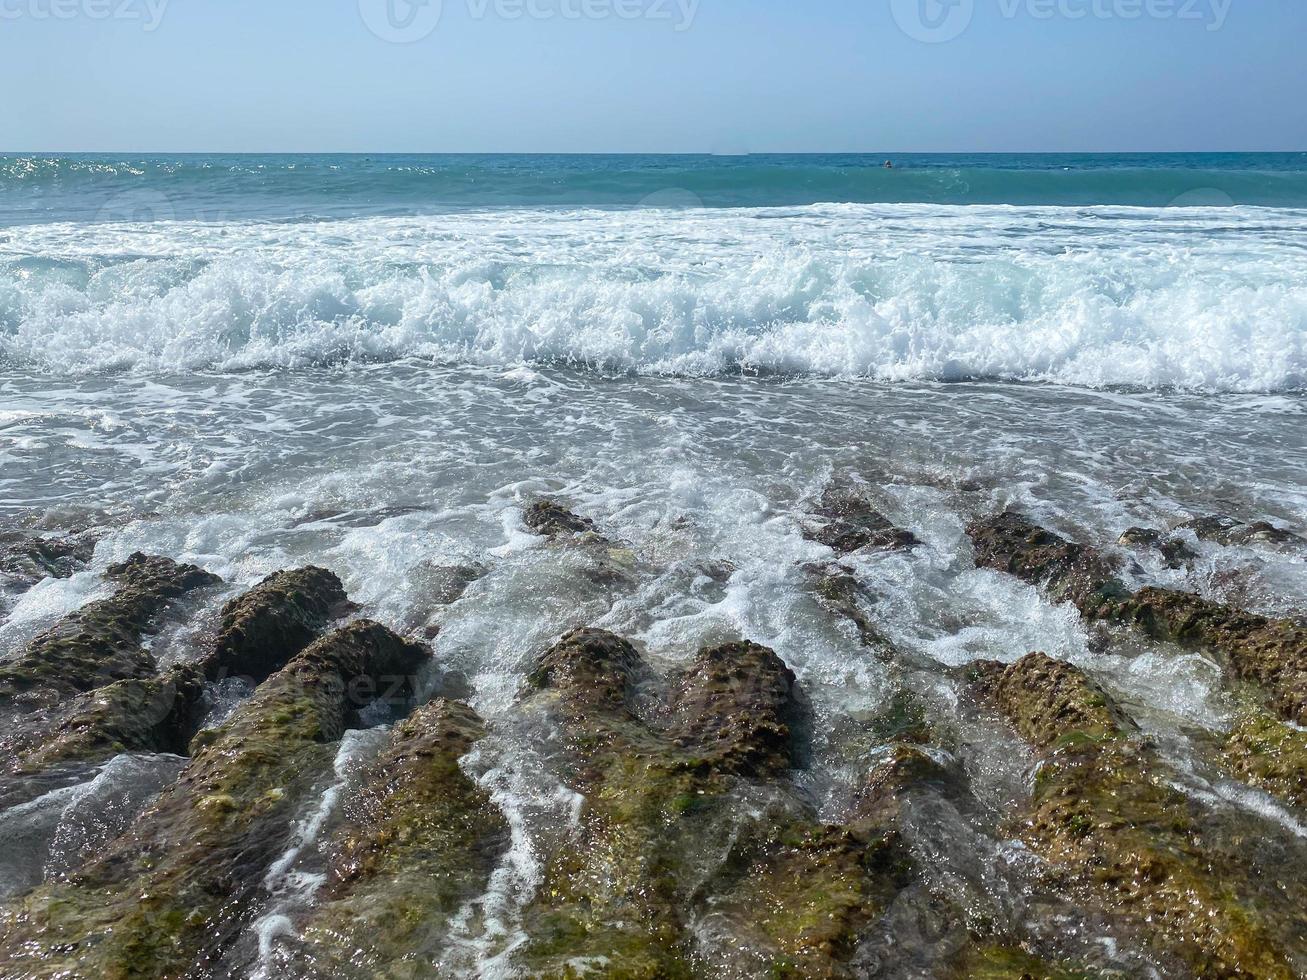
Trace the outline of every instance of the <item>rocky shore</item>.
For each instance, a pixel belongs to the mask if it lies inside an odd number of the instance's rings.
[[[1307,875],[1300,844],[1274,840],[1186,788],[1193,776],[1135,706],[1077,665],[1023,648],[1001,661],[947,667],[891,643],[851,557],[881,552],[913,557],[922,541],[886,517],[863,487],[836,482],[797,520],[806,539],[830,550],[827,562],[803,567],[815,601],[837,628],[850,629],[895,685],[883,712],[830,732],[790,664],[746,635],[687,652],[676,668],[653,662],[631,638],[587,623],[522,654],[531,665],[506,722],[489,723],[443,664],[439,631],[371,622],[332,571],[312,566],[281,570],[234,598],[210,571],[152,554],[98,567],[91,539],[15,535],[0,541],[0,571],[10,595],[97,566],[107,592],[37,634],[0,664],[0,808],[9,812],[91,779],[124,754],[177,756],[177,775],[96,852],[7,896],[0,905],[0,976],[18,978],[441,977],[512,856],[520,829],[470,759],[506,725],[528,740],[572,801],[570,823],[534,847],[539,877],[520,911],[521,939],[504,951],[501,975],[543,978],[1070,978],[1146,976],[1235,980],[1307,976]],[[1229,731],[1193,731],[1187,736],[1203,769],[1307,822],[1307,630],[1299,620],[1265,616],[1174,589],[1138,584],[1131,553],[1148,552],[1173,569],[1192,559],[1181,535],[1132,527],[1116,542],[1079,543],[1014,512],[976,516],[965,530],[975,566],[1029,583],[1051,603],[1069,605],[1103,645],[1202,654],[1218,665],[1239,711]],[[597,584],[630,581],[639,554],[561,499],[524,500],[520,526],[558,556],[583,556]],[[1214,518],[1175,530],[1221,545],[1297,549],[1302,539],[1274,526]],[[806,775],[817,745],[853,758],[857,780],[837,802],[816,799]],[[967,869],[987,863],[1013,867],[1023,913],[1004,919],[983,902]],[[1007,796],[980,786],[979,732],[1020,763],[1024,780]],[[278,883],[310,825],[323,858],[298,902],[285,902]],[[150,642],[166,622],[190,621],[211,605],[211,621],[182,657],[157,658]],[[345,747],[359,731],[376,738],[356,765]],[[480,572],[468,568],[441,602],[455,602]],[[244,694],[224,709],[220,692],[236,681]],[[946,850],[957,859],[943,875],[935,856]]]

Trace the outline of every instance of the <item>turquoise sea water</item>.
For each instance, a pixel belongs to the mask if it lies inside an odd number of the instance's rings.
[[[674,206],[759,207],[839,203],[1011,204],[1025,206],[1227,204],[1275,207],[1307,207],[1307,152],[1267,154],[940,154],[692,156],[590,155],[79,155],[58,157],[21,154],[0,157],[0,223],[132,218],[127,194],[165,194],[167,206],[138,204],[141,213],[187,218],[292,218],[427,213],[455,207],[636,207],[649,203]]]

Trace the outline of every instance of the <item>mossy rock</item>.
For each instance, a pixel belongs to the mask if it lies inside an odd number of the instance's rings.
[[[157,677],[121,681],[81,695],[50,710],[21,717],[0,740],[0,750],[12,774],[33,774],[61,765],[102,763],[123,752],[142,752],[184,755],[206,712],[202,677],[194,667],[180,667]]]
[[[334,747],[361,706],[353,699],[356,690],[387,690],[390,678],[412,677],[430,653],[374,623],[356,622],[316,642],[265,684],[224,725],[195,739],[193,758],[177,782],[101,857],[68,882],[43,888],[0,910],[0,974],[37,978],[178,978],[204,974],[247,927],[260,901],[267,868],[286,848],[297,810],[316,783],[329,770]]]
[[[991,568],[1011,574],[1033,585],[1043,587],[1054,601],[1069,601],[1088,616],[1106,602],[1127,597],[1128,591],[1118,577],[1118,564],[1097,549],[1069,541],[1033,523],[1020,514],[1009,511],[1000,515],[973,522],[966,530],[974,546],[977,567]]]
[[[805,538],[830,548],[838,554],[847,555],[865,549],[898,550],[910,550],[921,544],[912,532],[897,527],[887,518],[876,510],[870,501],[855,489],[837,486],[829,486],[811,513],[816,520],[805,522],[803,530]]]
[[[1250,709],[1242,712],[1225,745],[1224,755],[1231,770],[1241,779],[1302,810],[1307,810],[1307,732],[1292,727],[1257,709]]]
[[[975,943],[967,947],[954,963],[950,964],[948,971],[940,980],[1096,980],[1101,974],[1056,965],[1029,953],[1019,947],[996,944]]]
[[[571,633],[541,659],[531,702],[551,715],[567,743],[562,772],[584,799],[578,836],[549,857],[541,890],[527,912],[528,942],[518,960],[526,976],[701,977],[723,974],[852,977],[851,959],[864,928],[901,885],[908,859],[896,833],[867,819],[836,827],[822,824],[787,778],[806,736],[807,707],[793,675],[774,652],[757,644],[735,643],[702,650],[690,667],[671,676],[666,706],[647,720],[636,713],[634,693],[651,675],[634,648],[614,635],[589,629]],[[734,939],[705,947],[704,921],[732,924],[721,933]]]
[[[38,707],[121,680],[149,678],[156,671],[153,657],[141,647],[141,640],[170,603],[198,589],[218,583],[220,579],[195,566],[179,564],[167,558],[135,554],[125,562],[108,568],[107,576],[120,585],[117,592],[109,598],[89,603],[35,638],[19,657],[0,666],[0,702],[9,701],[23,707]]]
[[[1022,822],[1024,839],[1073,887],[1104,902],[1111,910],[1149,924],[1148,931],[1161,950],[1180,959],[1198,978],[1289,978],[1294,975],[1283,949],[1288,937],[1276,934],[1263,918],[1251,872],[1234,856],[1214,847],[1203,833],[1204,815],[1198,804],[1173,787],[1174,777],[1148,744],[1131,735],[1119,708],[1075,668],[1035,654],[1011,668],[998,685],[998,705],[1029,741],[1046,752],[1037,774],[1031,811]]]
[[[1261,685],[1268,693],[1270,705],[1283,717],[1300,724],[1307,724],[1307,626],[1292,620],[1263,617],[1207,600],[1197,595],[1147,587],[1128,599],[1105,606],[1099,615],[1135,625],[1153,637],[1193,647],[1210,649],[1222,655],[1239,678]]]
[[[451,919],[471,900],[484,893],[498,860],[509,844],[508,826],[485,792],[459,767],[459,761],[485,733],[480,718],[465,704],[438,699],[397,725],[379,759],[366,768],[359,792],[345,806],[342,825],[329,843],[331,858],[328,881],[321,894],[322,904],[304,923],[289,960],[338,977],[402,976],[409,980],[442,975],[433,964],[445,944]]]
[[[213,680],[229,676],[245,677],[257,684],[271,676],[320,635],[332,618],[350,609],[342,583],[333,573],[322,568],[308,567],[274,573],[249,591],[231,601],[223,608],[218,637],[205,661],[206,674]]]

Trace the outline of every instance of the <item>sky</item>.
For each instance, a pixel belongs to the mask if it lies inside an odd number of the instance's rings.
[[[66,152],[838,152],[1307,150],[1307,3],[1302,0],[426,0],[412,7],[406,0],[0,0],[0,150]]]

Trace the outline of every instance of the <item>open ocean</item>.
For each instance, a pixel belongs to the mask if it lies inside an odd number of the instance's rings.
[[[0,156],[0,531],[93,536],[94,556],[71,576],[0,588],[0,659],[16,656],[39,630],[107,591],[104,569],[139,550],[197,564],[223,578],[199,619],[275,570],[315,563],[335,572],[364,614],[410,636],[426,637],[491,732],[465,764],[513,829],[483,894],[418,958],[450,977],[521,977],[538,891],[579,804],[519,713],[524,681],[540,652],[572,626],[598,626],[630,639],[660,673],[688,664],[702,645],[745,638],[775,649],[811,701],[815,738],[798,784],[820,819],[836,820],[868,763],[845,737],[908,685],[945,715],[959,703],[955,667],[1044,651],[1099,680],[1155,741],[1192,805],[1256,832],[1266,862],[1305,868],[1305,814],[1223,775],[1202,746],[1230,729],[1240,704],[1211,657],[1142,641],[1104,640],[1069,606],[974,561],[967,522],[1007,509],[1121,558],[1128,586],[1167,585],[1274,617],[1307,614],[1307,553],[1300,549],[1214,542],[1177,530],[1193,557],[1178,563],[1116,544],[1127,527],[1169,530],[1209,514],[1307,533],[1307,153],[1158,155],[488,156]],[[1009,821],[1033,760],[972,717],[950,744],[980,803],[910,831],[932,885],[961,897],[970,923],[1123,976],[1186,976],[1111,920],[1078,921],[1076,899],[1037,888]],[[130,823],[181,763],[169,754],[128,753],[0,816],[0,839],[20,831],[29,845],[0,854],[0,897],[60,877],[70,844],[94,849]],[[325,841],[355,771],[382,737],[362,730],[343,739],[218,976],[308,976],[285,951],[318,903]],[[837,555],[803,530],[827,484],[857,485],[919,548]],[[540,496],[564,502],[624,549],[620,571],[526,531],[523,512]],[[812,568],[836,560],[858,581],[863,613],[914,668],[884,663],[813,595]],[[879,951],[887,976],[943,976],[901,933]],[[171,624],[152,643],[162,665],[184,658],[191,627]],[[437,587],[450,568],[473,569],[466,592]],[[700,921],[702,942],[728,942]]]

